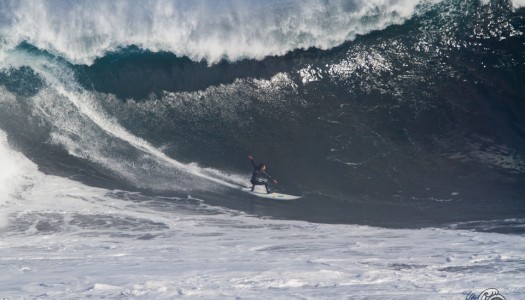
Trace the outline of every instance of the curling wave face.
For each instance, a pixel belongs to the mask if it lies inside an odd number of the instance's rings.
[[[344,298],[352,295],[363,298],[417,299],[463,298],[483,292],[479,288],[497,287],[507,299],[525,295],[525,204],[525,18],[524,1],[359,1],[4,1],[0,1],[0,283],[1,297],[57,299],[67,297],[157,299],[190,298]],[[231,187],[248,183],[250,166],[245,157],[249,153],[264,159],[280,184],[273,188],[304,195],[299,201],[259,201]]]
[[[523,82],[525,55],[523,49],[525,26],[523,11],[518,1],[469,2],[450,0],[437,2],[309,2],[310,6],[292,2],[244,2],[232,8],[230,2],[162,2],[168,9],[153,1],[136,3],[140,8],[129,6],[131,2],[3,2],[0,89],[0,126],[11,142],[46,173],[69,177],[97,186],[164,194],[204,192],[203,198],[211,203],[267,215],[327,222],[348,222],[400,227],[523,217],[523,180],[525,172]],[[243,158],[251,152],[268,160],[271,170],[289,193],[305,194],[300,205],[251,207],[228,186],[247,184],[249,167]],[[254,38],[265,46],[250,48]],[[235,41],[237,48],[231,48],[223,41]],[[181,24],[195,24],[179,32]],[[320,49],[291,50],[315,46]],[[284,56],[267,56],[287,52]]]

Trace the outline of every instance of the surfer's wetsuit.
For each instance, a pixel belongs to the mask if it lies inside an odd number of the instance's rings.
[[[270,193],[268,189],[268,180],[273,180],[273,178],[264,171],[261,170],[259,166],[255,163],[253,159],[250,159],[251,162],[254,168],[250,182],[252,183],[252,189],[251,187],[252,192],[254,191],[254,187],[257,185],[264,185],[266,189],[267,193]]]

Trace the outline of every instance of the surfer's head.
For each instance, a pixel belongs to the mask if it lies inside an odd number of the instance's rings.
[[[265,171],[266,169],[266,165],[265,163],[261,163],[258,165],[258,169],[262,171]]]

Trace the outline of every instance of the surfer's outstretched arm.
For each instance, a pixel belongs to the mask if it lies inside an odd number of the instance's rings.
[[[254,161],[252,156],[250,154],[248,157],[254,168],[257,168],[257,165]]]

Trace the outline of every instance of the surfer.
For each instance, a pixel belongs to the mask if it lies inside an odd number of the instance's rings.
[[[254,161],[252,155],[248,156],[254,168],[250,182],[252,183],[251,191],[253,192],[256,185],[264,185],[268,194],[270,194],[269,190],[268,189],[268,180],[272,180],[274,182],[273,183],[277,184],[277,180],[273,179],[271,176],[266,173],[266,165],[265,163],[261,163],[257,165]]]

